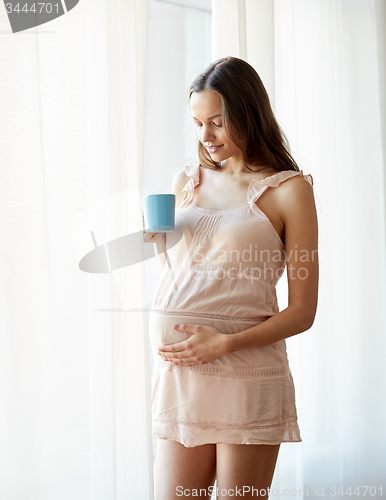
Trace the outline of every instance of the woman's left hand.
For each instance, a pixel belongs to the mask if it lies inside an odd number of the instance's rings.
[[[179,325],[174,325],[174,329],[186,333],[193,333],[188,339],[181,342],[165,345],[159,348],[158,352],[167,361],[173,362],[179,366],[190,366],[202,364],[213,361],[228,352],[226,346],[226,335],[215,328],[203,325],[196,325],[183,324]]]

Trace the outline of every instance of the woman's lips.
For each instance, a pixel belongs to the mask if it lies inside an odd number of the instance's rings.
[[[211,147],[207,147],[207,150],[212,154],[217,152],[223,145],[219,145],[221,146]]]

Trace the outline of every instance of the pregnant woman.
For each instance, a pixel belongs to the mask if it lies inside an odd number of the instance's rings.
[[[244,60],[227,56],[211,64],[190,86],[189,97],[192,117],[197,127],[198,162],[190,163],[175,175],[172,186],[176,199],[176,224],[174,232],[157,234],[152,237],[164,266],[154,298],[149,323],[151,341],[155,359],[152,386],[153,436],[158,438],[156,458],[156,500],[167,500],[189,496],[210,497],[217,479],[217,499],[229,499],[242,490],[244,499],[268,496],[281,442],[300,442],[293,381],[288,362],[285,339],[310,329],[316,315],[318,287],[317,220],[311,175],[304,175],[292,157],[284,135],[273,114],[267,93],[256,71]],[[279,312],[275,288],[286,267],[288,279],[288,307]]]

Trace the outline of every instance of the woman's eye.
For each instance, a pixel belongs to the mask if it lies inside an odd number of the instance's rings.
[[[221,124],[217,124],[213,122],[213,125],[218,128],[221,128],[222,126]],[[197,127],[201,127],[203,125],[201,124],[196,124]]]

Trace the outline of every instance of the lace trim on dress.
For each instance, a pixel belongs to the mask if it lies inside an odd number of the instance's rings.
[[[190,179],[181,192],[185,192],[183,200],[178,208],[182,208],[189,204],[193,201],[194,197],[194,189],[199,183],[199,170],[200,162],[191,162],[185,166],[185,171],[186,175],[190,177]]]
[[[236,378],[245,377],[270,377],[277,376],[281,377],[285,375],[284,367],[274,368],[252,369],[237,369],[230,367],[207,365],[207,364],[188,366],[175,366],[174,362],[157,360],[157,364],[162,368],[168,368],[172,367],[177,372],[188,370],[198,371],[210,374],[215,374],[225,376],[238,377]]]
[[[177,420],[169,420],[153,419],[153,423],[166,424],[176,424],[189,426],[196,427],[216,429],[222,428],[239,430],[256,429],[267,429],[276,428],[284,426],[292,427],[288,422],[284,422],[276,424],[266,425],[235,425],[222,423],[219,425],[206,423],[202,423],[188,422]],[[163,435],[154,431],[153,436],[159,435],[157,436],[161,437]]]
[[[239,321],[250,322],[254,323],[264,321],[268,316],[261,317],[263,316],[257,317],[239,317],[224,315],[186,311],[179,311],[165,310],[154,308],[152,308],[150,312],[162,315],[166,315],[194,317],[223,320],[228,321]]]
[[[286,180],[295,176],[300,176],[304,178],[313,186],[313,179],[310,174],[304,175],[302,170],[298,172],[299,171],[285,170],[261,180],[253,179],[248,187],[247,196],[248,205],[249,204],[256,202],[258,199],[268,187],[276,187]]]

